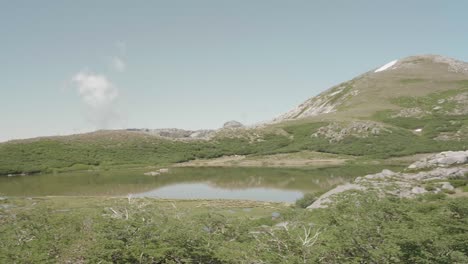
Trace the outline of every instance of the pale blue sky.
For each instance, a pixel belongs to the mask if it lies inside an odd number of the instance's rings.
[[[449,56],[468,61],[468,5],[461,1],[272,1],[225,1],[221,0],[201,1],[0,1],[0,141],[8,139],[89,131],[106,126],[110,128],[137,127],[153,128],[172,127],[191,129],[220,127],[225,121],[233,119],[249,124],[273,118],[331,86],[395,59],[410,55],[432,53]]]

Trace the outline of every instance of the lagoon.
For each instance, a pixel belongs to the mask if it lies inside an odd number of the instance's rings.
[[[100,170],[46,174],[6,177],[0,177],[0,196],[17,196],[26,197],[49,196],[120,196],[147,197],[173,199],[234,199],[279,202],[293,202],[305,193],[326,191],[337,185],[353,180],[357,176],[380,171],[380,166],[369,165],[363,166],[343,166],[320,168],[254,168],[224,167],[170,168],[168,173],[152,176],[143,175],[147,172],[152,168]]]

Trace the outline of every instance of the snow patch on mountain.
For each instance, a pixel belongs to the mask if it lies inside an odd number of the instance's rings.
[[[384,71],[395,65],[398,61],[399,60],[394,60],[386,64],[374,71],[375,72],[379,72]]]

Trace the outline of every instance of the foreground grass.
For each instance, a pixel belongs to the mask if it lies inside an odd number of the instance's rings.
[[[0,263],[7,263],[323,263],[468,263],[468,198],[448,198],[443,195],[428,195],[416,200],[380,199],[371,194],[356,194],[347,196],[332,208],[311,211],[294,208],[282,204],[239,201],[178,201],[143,199],[103,198],[61,198],[7,199],[0,202]]]

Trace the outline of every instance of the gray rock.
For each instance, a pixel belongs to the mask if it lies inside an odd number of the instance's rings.
[[[285,221],[287,222],[281,222],[275,225],[275,227],[280,227],[286,229],[288,229],[288,226],[289,222]]]
[[[245,126],[241,123],[237,121],[233,120],[229,121],[225,123],[224,122],[223,128],[229,128],[227,129],[236,128],[241,128]]]
[[[156,171],[152,171],[144,173],[144,175],[149,176],[156,176],[164,173],[168,173],[169,171],[169,169],[167,168],[162,168]]]
[[[403,198],[411,198],[429,192],[424,188],[420,186],[429,181],[438,180],[436,181],[465,177],[468,173],[468,166],[462,164],[467,164],[468,151],[449,151],[436,154],[421,160],[414,164],[413,168],[426,168],[435,167],[427,171],[413,172],[394,172],[390,170],[384,170],[380,173],[372,174],[356,178],[354,182],[339,186],[327,192],[321,196],[313,203],[307,209],[326,208],[333,200],[334,195],[351,190],[360,190],[375,191],[379,196],[391,195]],[[455,188],[448,182],[441,182],[439,187],[434,190],[439,193],[442,189],[451,190]]]
[[[374,174],[372,174],[364,176],[365,179],[383,179],[392,176],[396,175],[396,173],[390,170],[386,169],[385,168],[382,172]]]
[[[272,218],[276,218],[280,217],[281,214],[278,212],[274,212],[270,215],[272,215]]]
[[[351,190],[363,190],[367,189],[365,187],[358,184],[354,184],[348,183],[347,184],[341,185],[327,192],[321,196],[313,203],[309,206],[308,205],[307,209],[326,208],[331,201],[332,196],[334,196],[340,193]]]
[[[215,131],[213,130],[197,130],[192,132],[189,137],[192,139],[207,139],[212,138],[212,137],[215,133]]]
[[[179,129],[173,128],[166,128],[164,129],[145,129],[139,130],[137,131],[142,132],[148,134],[166,138],[171,139],[193,140],[196,139],[208,139],[212,137],[213,137],[216,132],[215,130],[195,130],[197,131]]]
[[[414,187],[411,189],[411,193],[416,194],[422,194],[427,192],[427,190],[425,188],[421,187],[416,186],[418,187]]]
[[[162,174],[158,171],[150,171],[152,172],[148,172],[144,173],[144,175],[149,176],[156,176]]]
[[[450,190],[450,191],[455,189],[451,184],[450,182],[442,182],[439,184],[442,184],[441,188],[443,189]]]
[[[427,157],[415,162],[408,167],[410,169],[422,169],[436,167],[445,167],[455,165],[465,164],[468,163],[468,151],[446,151]]]
[[[406,179],[409,179],[419,181],[441,180],[451,178],[456,178],[463,177],[467,172],[468,174],[468,168],[466,167],[454,167],[450,168],[437,168],[430,171],[425,171],[414,174],[405,174],[401,175]]]
[[[339,142],[350,136],[354,137],[363,138],[369,137],[371,135],[376,135],[381,133],[382,131],[391,132],[381,124],[376,122],[366,121],[355,121],[350,123],[331,123],[318,129],[317,132],[313,133],[310,137],[322,137],[327,139],[331,143],[335,142]]]

